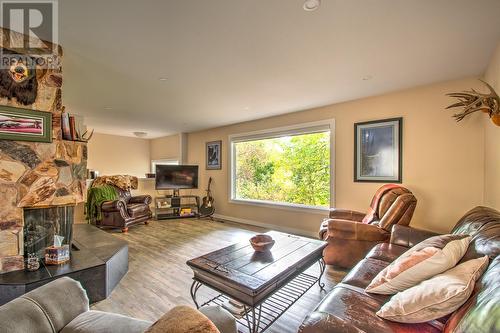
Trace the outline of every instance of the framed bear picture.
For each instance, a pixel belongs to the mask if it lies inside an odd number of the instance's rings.
[[[403,118],[388,119],[357,123],[354,124],[355,141],[354,172],[354,181],[359,182],[402,183],[402,130]]]
[[[45,142],[49,143],[52,142],[52,114],[48,112],[37,111],[25,109],[0,106],[0,140],[11,140],[24,141]]]

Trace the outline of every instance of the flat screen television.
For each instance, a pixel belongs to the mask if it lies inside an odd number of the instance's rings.
[[[198,188],[198,166],[192,165],[156,165],[155,180],[155,187],[157,190],[182,189],[194,189]]]

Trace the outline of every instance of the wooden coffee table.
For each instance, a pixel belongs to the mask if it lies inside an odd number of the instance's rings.
[[[325,285],[320,281],[325,269],[322,253],[327,244],[323,241],[272,231],[267,234],[272,236],[276,243],[270,252],[255,252],[248,241],[232,245],[191,260],[187,262],[194,272],[193,283],[191,287],[191,295],[196,307],[200,307],[196,297],[198,289],[204,285],[216,291],[220,294],[200,305],[221,305],[229,299],[233,299],[243,304],[245,311],[238,321],[249,333],[263,332],[317,282],[321,290]],[[319,275],[312,275],[304,272],[316,262],[319,266]]]

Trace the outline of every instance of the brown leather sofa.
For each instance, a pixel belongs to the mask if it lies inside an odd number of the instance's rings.
[[[129,227],[129,226],[140,223],[148,224],[148,220],[153,216],[149,205],[151,204],[152,199],[150,195],[131,196],[130,190],[124,190],[115,186],[119,196],[119,199],[114,201],[106,201],[101,204],[102,219],[95,224],[100,227],[122,228],[122,232],[127,232]]]
[[[392,225],[409,225],[417,203],[415,196],[407,188],[390,184],[381,187],[375,195],[372,201],[369,213],[365,214],[351,210],[335,209],[330,210],[330,219],[325,220],[322,224],[319,233],[320,238],[327,241],[328,245],[324,252],[324,259],[327,264],[347,268],[351,268],[361,260],[375,244],[389,241]]]
[[[432,322],[417,324],[405,324],[388,321],[378,317],[375,314],[390,297],[385,295],[368,294],[363,290],[379,272],[413,245],[435,234],[433,233],[396,225],[393,230],[390,242],[376,245],[367,255],[321,302],[314,311],[305,318],[299,330],[302,333],[375,333],[408,332],[431,333],[443,332],[448,333],[465,333],[496,332],[500,324],[500,316],[498,302],[500,298],[500,212],[487,207],[477,207],[465,214],[451,231],[455,234],[467,234],[473,236],[468,250],[460,262],[486,255],[490,256],[490,263],[488,269],[476,284],[476,288],[470,299],[460,308],[451,315]]]

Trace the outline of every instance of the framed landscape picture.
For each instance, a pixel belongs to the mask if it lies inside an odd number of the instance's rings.
[[[216,141],[208,142],[206,144],[206,169],[209,170],[221,170],[222,167],[221,162],[221,157],[222,141],[218,140],[220,141]]]
[[[361,182],[402,183],[402,130],[403,118],[388,119],[358,123],[354,125],[355,139],[354,182]]]
[[[16,140],[21,141],[52,142],[52,115],[50,112],[46,112],[2,106],[0,108],[0,140]]]

